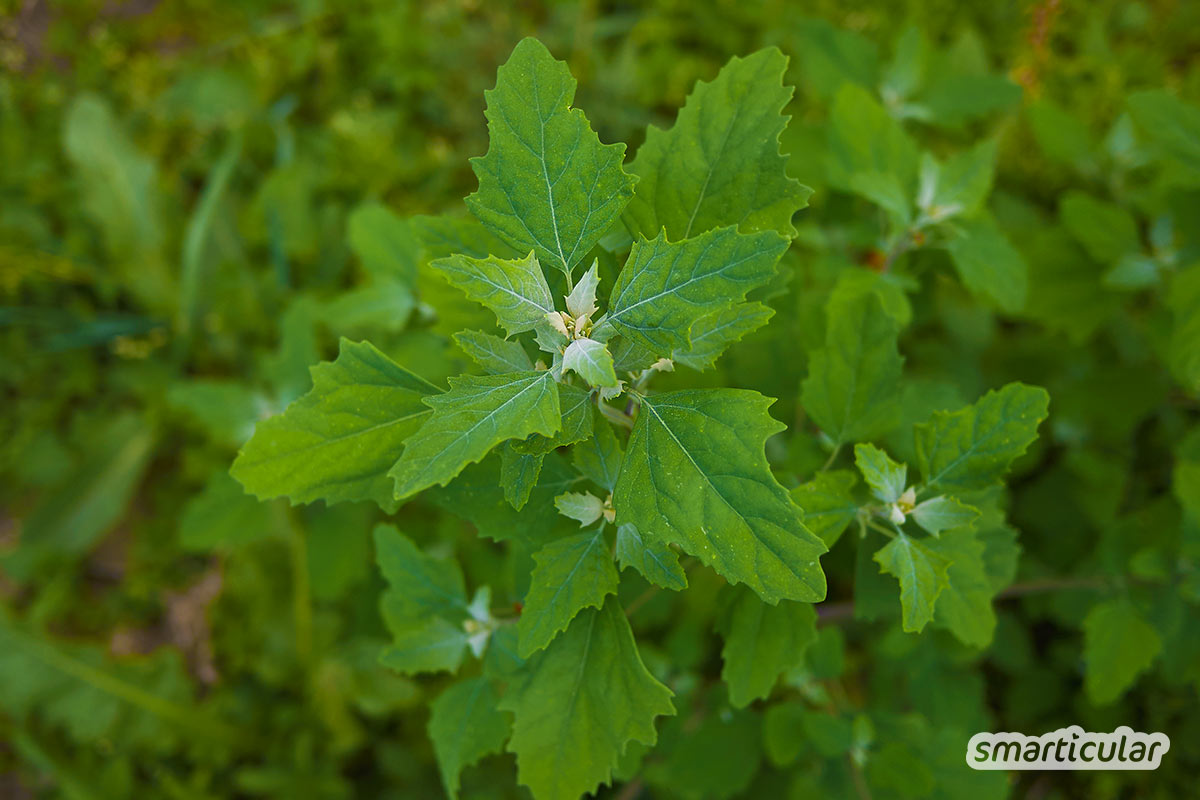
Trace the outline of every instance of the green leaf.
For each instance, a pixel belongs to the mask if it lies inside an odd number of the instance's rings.
[[[558,433],[552,436],[535,435],[523,441],[513,443],[513,448],[519,452],[534,454],[545,454],[559,447],[563,447],[583,441],[592,435],[594,421],[596,414],[596,400],[587,389],[560,382],[558,389],[562,420],[562,426]]]
[[[524,453],[516,450],[511,441],[505,443],[500,449],[501,468],[500,473],[500,482],[503,487],[506,499],[515,510],[521,510],[528,500],[531,492],[538,480],[541,470],[544,457],[544,453]]]
[[[518,624],[520,657],[526,658],[545,647],[585,608],[603,606],[606,596],[616,592],[619,578],[600,527],[596,530],[557,540],[544,547],[533,556],[536,563]]]
[[[609,312],[592,335],[602,341],[617,332],[660,355],[668,355],[676,349],[689,349],[692,326],[708,314],[743,300],[747,292],[771,279],[777,262],[788,246],[787,240],[772,232],[741,234],[731,227],[714,230],[680,242],[670,242],[662,232],[656,239],[636,241],[612,291]]]
[[[1003,310],[1012,313],[1024,308],[1028,294],[1029,268],[1024,258],[993,222],[982,218],[958,223],[955,234],[946,244],[946,249],[963,283],[974,295],[990,299]]]
[[[373,500],[390,511],[396,508],[387,471],[400,455],[403,441],[417,430],[430,413],[421,399],[439,392],[438,388],[394,363],[372,345],[342,340],[338,360],[319,364],[311,369],[313,388],[277,416],[259,422],[252,437],[241,450],[230,471],[246,490],[262,499],[285,496],[295,503]]]
[[[676,554],[670,547],[659,541],[647,541],[633,525],[625,524],[618,527],[616,543],[616,557],[622,568],[632,567],[649,582],[668,589],[679,591],[687,587],[687,578]]]
[[[870,486],[875,497],[886,503],[895,503],[904,492],[907,485],[907,466],[893,461],[885,452],[871,444],[857,444],[854,449],[856,464],[866,483]]]
[[[544,454],[542,469],[537,483],[530,492],[529,498],[520,511],[515,510],[506,498],[506,490],[500,486],[499,458],[492,457],[467,468],[447,486],[430,488],[426,496],[442,509],[474,525],[480,536],[497,541],[513,541],[530,550],[536,550],[558,535],[565,527],[553,504],[553,498],[577,483],[578,477],[556,452]]]
[[[1196,172],[1200,172],[1200,108],[1185,102],[1164,89],[1131,93],[1126,102],[1131,115],[1138,128],[1162,154]]]
[[[1079,191],[1068,191],[1059,200],[1059,212],[1063,224],[1094,260],[1106,264],[1113,264],[1130,254],[1140,252],[1141,246],[1136,220],[1127,210]]]
[[[977,509],[952,497],[938,496],[921,502],[912,511],[910,515],[920,527],[935,536],[946,530],[970,526],[981,515]]]
[[[848,83],[841,85],[831,110],[828,131],[829,157],[827,163],[828,179],[835,188],[853,192],[852,179],[855,174],[862,173],[894,176],[907,198],[915,194],[918,160],[917,147],[898,122],[878,103],[867,89]]]
[[[874,559],[880,566],[880,572],[894,576],[900,582],[903,630],[907,632],[920,632],[933,617],[936,600],[948,583],[947,571],[950,564],[949,560],[932,550],[923,543],[899,532],[887,545],[875,553]]]
[[[184,507],[179,520],[178,535],[180,547],[185,551],[202,552],[231,547],[262,539],[273,532],[273,508],[246,494],[241,486],[222,469],[211,475],[203,491],[193,496]]]
[[[766,324],[774,316],[775,311],[762,303],[751,302],[733,305],[708,314],[695,321],[690,331],[690,347],[674,349],[670,357],[675,362],[699,371],[710,369],[729,346]]]
[[[811,354],[808,374],[801,387],[801,402],[811,418],[836,443],[874,439],[892,427],[897,420],[896,394],[903,361],[897,350],[899,326],[885,310],[874,292],[836,299],[829,304],[825,345]]]
[[[524,259],[506,260],[493,257],[478,259],[457,255],[433,261],[430,266],[442,273],[451,284],[460,289],[472,300],[480,303],[494,312],[501,326],[512,336],[545,324],[547,314],[555,312],[551,291],[534,253],[530,252]]]
[[[534,364],[522,346],[516,341],[502,339],[494,335],[477,331],[464,331],[453,335],[454,341],[464,353],[490,374],[499,374],[534,370]]]
[[[925,480],[925,491],[938,490],[960,492],[986,488],[1003,476],[1011,464],[1037,437],[1038,424],[1048,415],[1049,397],[1045,390],[1019,383],[1011,383],[998,390],[991,390],[974,404],[954,412],[935,412],[929,422],[914,426],[917,463]]]
[[[507,748],[517,755],[519,781],[530,788],[537,800],[575,800],[611,779],[613,768],[631,740],[652,746],[656,740],[654,717],[674,714],[672,692],[652,677],[641,661],[629,624],[615,599],[611,599],[600,609],[589,609],[576,616],[566,632],[533,658],[501,698],[500,708],[514,713],[513,735]]]
[[[387,207],[377,203],[368,203],[356,207],[347,218],[348,241],[351,248],[367,273],[376,279],[394,279],[411,288],[416,283],[421,249],[421,243],[410,222],[399,218]]]
[[[480,761],[485,756],[501,752],[510,734],[511,727],[507,716],[497,709],[500,698],[491,682],[482,676],[456,682],[444,691],[432,702],[428,731],[447,795],[454,800],[458,797],[461,770]]]
[[[970,149],[958,153],[943,164],[939,163],[927,153],[922,163],[918,205],[927,216],[937,219],[944,219],[954,216],[971,216],[981,208],[991,190],[997,153],[996,139],[988,139]]]
[[[567,492],[555,498],[555,506],[561,514],[580,523],[582,527],[597,521],[603,514],[604,509],[602,500],[589,493],[583,493]]]
[[[991,603],[995,592],[986,570],[984,558],[986,546],[970,530],[949,530],[938,539],[928,543],[929,548],[949,561],[946,585],[936,600],[935,619],[938,624],[944,625],[963,643],[971,647],[984,648],[991,644],[997,620]]]
[[[784,428],[766,412],[773,401],[749,390],[722,389],[681,391],[643,398],[614,493],[617,524],[633,524],[647,539],[675,543],[734,583],[746,583],[768,602],[790,599],[814,602],[823,599],[827,586],[818,559],[826,548],[803,524],[801,513],[775,479],[763,452],[766,439]]]
[[[575,465],[584,476],[611,492],[614,488],[621,468],[624,452],[610,424],[602,419],[598,419],[594,422],[596,434],[589,440],[572,449],[572,458]]]
[[[523,254],[533,250],[538,260],[568,274],[620,216],[633,193],[634,177],[623,172],[624,144],[602,145],[581,110],[571,109],[576,83],[565,64],[555,60],[539,41],[527,37],[517,45],[507,63],[498,69],[496,88],[485,93],[490,143],[486,156],[470,161],[479,181],[479,190],[465,200],[469,209],[487,228]]]
[[[1085,688],[1089,699],[1093,704],[1102,705],[1115,701],[1131,686],[1138,674],[1149,667],[1162,649],[1162,642],[1157,632],[1139,614],[1127,599],[1112,599],[1093,606],[1083,623],[1084,638]]]
[[[380,656],[380,663],[386,667],[407,675],[448,671],[457,673],[470,638],[464,629],[440,617],[432,617],[424,620],[404,620],[390,621],[388,626],[393,635],[393,643],[384,649]]]
[[[1172,312],[1173,320],[1168,349],[1169,364],[1176,379],[1189,391],[1195,393],[1200,392],[1200,263],[1178,271],[1170,281],[1167,297],[1167,302]]]
[[[597,310],[596,300],[597,290],[599,282],[598,260],[593,265],[579,280],[569,294],[565,297],[565,302],[568,313],[574,318],[594,316]]]
[[[769,695],[779,675],[802,663],[804,652],[816,638],[816,612],[810,604],[782,601],[775,605],[767,605],[752,591],[745,587],[730,587],[717,625],[724,639],[722,678],[728,686],[731,704],[736,708],[743,708],[755,700]]]
[[[857,479],[851,471],[834,471],[818,472],[812,480],[793,489],[791,495],[794,502],[801,508],[803,522],[812,532],[822,539],[827,547],[831,548],[858,513],[859,505],[852,492]]]
[[[746,232],[773,230],[785,236],[793,236],[792,215],[806,206],[811,190],[786,175],[787,159],[779,153],[779,136],[788,121],[781,113],[793,92],[781,82],[789,60],[776,48],[768,48],[743,58],[733,57],[711,83],[699,81],[669,131],[651,126],[629,170],[640,178],[624,218],[632,232],[651,238],[664,230],[671,239],[683,239],[720,227],[733,225]]]
[[[403,454],[388,473],[394,479],[396,499],[403,499],[436,484],[445,486],[469,464],[480,460],[497,445],[509,439],[522,439],[534,433],[550,436],[558,431],[562,423],[557,386],[548,370],[482,377],[462,376],[450,379],[450,391],[425,399],[433,412],[426,422],[405,441]]]
[[[573,371],[585,380],[590,386],[616,388],[618,384],[612,357],[604,343],[587,338],[580,338],[571,342],[563,353],[562,366],[564,371]]]
[[[1067,112],[1047,98],[1041,97],[1027,106],[1026,111],[1033,134],[1045,158],[1086,171],[1094,168],[1096,146],[1086,122],[1079,117]]]
[[[861,34],[838,27],[824,19],[802,19],[796,26],[797,41],[795,51],[802,66],[800,72],[818,96],[826,99],[832,97],[843,84],[849,83],[872,90],[879,84],[879,58],[876,45]]]
[[[419,619],[434,615],[464,615],[468,606],[462,573],[454,561],[435,559],[425,554],[408,538],[391,525],[378,524],[373,531],[377,566],[390,587],[381,600],[388,616],[398,619],[404,617]]]

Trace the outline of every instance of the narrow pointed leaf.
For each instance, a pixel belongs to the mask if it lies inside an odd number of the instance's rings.
[[[765,440],[784,428],[766,412],[773,401],[749,390],[722,389],[682,391],[644,398],[614,492],[617,525],[631,523],[647,538],[676,543],[734,583],[746,583],[768,602],[791,599],[813,602],[825,598],[825,578],[817,559],[827,548],[803,525],[801,513],[772,475],[764,453]]]
[[[487,154],[471,161],[480,189],[465,200],[473,215],[491,231],[522,253],[533,250],[540,262],[569,274],[621,214],[632,195],[635,178],[622,170],[625,148],[623,144],[602,145],[581,110],[571,109],[576,83],[565,64],[555,60],[539,41],[527,37],[517,45],[507,63],[498,70],[496,88],[485,93],[490,144]]]
[[[892,460],[885,452],[871,444],[857,444],[854,451],[856,464],[865,481],[871,488],[875,497],[886,503],[894,503],[903,493],[906,487],[907,467]]]
[[[610,492],[614,489],[624,455],[623,449],[610,424],[602,418],[595,421],[595,432],[593,438],[572,449],[572,458],[575,465],[586,477]]]
[[[425,424],[405,441],[403,454],[388,473],[394,479],[396,499],[403,499],[435,484],[445,486],[469,464],[478,461],[501,442],[537,433],[551,435],[558,431],[562,423],[557,386],[548,370],[482,377],[464,376],[450,379],[450,391],[426,400],[432,412]]]
[[[528,500],[531,492],[539,478],[544,458],[544,453],[526,453],[516,450],[512,442],[508,442],[500,447],[501,468],[500,473],[500,483],[504,490],[506,500],[516,510],[521,510]]]

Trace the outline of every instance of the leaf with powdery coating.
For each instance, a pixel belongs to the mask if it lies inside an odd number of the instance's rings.
[[[640,178],[624,218],[631,231],[650,237],[664,229],[672,239],[683,239],[719,227],[733,225],[744,231],[773,230],[787,237],[794,234],[791,217],[806,205],[812,190],[786,175],[787,158],[779,153],[779,137],[789,119],[781,113],[793,94],[782,81],[789,60],[776,48],[766,48],[744,58],[732,57],[712,82],[698,82],[669,131],[651,126],[629,169]]]
[[[622,170],[625,144],[602,145],[582,111],[570,108],[577,84],[564,63],[555,60],[543,44],[528,37],[517,45],[507,63],[498,69],[496,88],[485,93],[490,143],[487,155],[470,160],[479,182],[479,190],[465,199],[470,212],[488,229],[522,253],[534,251],[539,261],[568,274],[618,219],[632,195],[635,178]]]
[[[497,445],[509,439],[522,439],[534,433],[550,436],[558,431],[562,423],[557,386],[548,370],[481,377],[463,376],[450,379],[450,391],[426,400],[433,412],[423,426],[405,441],[403,454],[388,473],[394,479],[396,499],[403,499],[436,484],[445,486],[469,464],[480,460]]]
[[[677,544],[734,583],[745,583],[771,604],[784,598],[812,602],[825,598],[825,576],[817,560],[827,547],[802,524],[802,513],[771,473],[764,451],[766,439],[784,428],[766,412],[773,400],[751,391],[728,389],[680,391],[644,398],[628,445],[613,497],[617,525],[633,524],[644,537]]]
[[[614,388],[618,387],[618,381],[614,368],[613,359],[607,348],[603,343],[587,338],[573,340],[564,351],[562,365],[564,371],[573,371],[585,380],[590,386]]]
[[[515,714],[508,750],[516,754],[519,782],[529,787],[537,800],[575,800],[610,781],[613,771],[631,741],[653,746],[657,738],[653,720],[660,715],[673,715],[672,692],[651,676],[641,660],[628,622],[617,601],[611,597],[601,609],[588,609],[577,615],[567,630],[528,662],[501,698],[500,708]]]

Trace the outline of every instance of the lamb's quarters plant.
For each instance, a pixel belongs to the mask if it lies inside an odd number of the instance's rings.
[[[576,81],[539,41],[527,38],[516,47],[487,96],[488,155],[472,161],[480,187],[466,202],[484,232],[507,246],[503,252],[449,253],[428,265],[468,298],[491,310],[507,338],[475,330],[456,334],[460,345],[486,374],[451,377],[446,391],[417,377],[368,344],[343,340],[338,360],[314,368],[312,391],[258,429],[237,458],[232,474],[261,498],[284,495],[296,502],[374,500],[389,510],[430,490],[479,480],[470,465],[500,462],[489,474],[517,516],[538,521],[522,529],[480,533],[527,543],[532,559],[517,617],[492,615],[490,586],[479,586],[471,603],[457,564],[427,556],[393,527],[377,530],[377,554],[389,588],[381,608],[395,639],[381,663],[407,674],[447,671],[464,675],[447,693],[469,699],[470,717],[439,699],[430,726],[450,793],[462,767],[503,746],[516,754],[519,779],[541,800],[576,798],[611,780],[633,743],[655,745],[657,717],[676,714],[672,690],[646,668],[620,596],[626,566],[651,588],[684,591],[689,579],[679,560],[710,568],[726,582],[718,628],[725,641],[722,674],[735,709],[767,696],[818,637],[814,608],[828,593],[821,558],[852,522],[858,547],[879,565],[874,581],[902,611],[904,630],[919,632],[933,621],[973,647],[989,644],[996,623],[990,603],[1007,579],[988,564],[1009,560],[1013,542],[975,531],[984,506],[994,527],[1004,523],[994,495],[1013,461],[1035,440],[1049,403],[1045,390],[1014,383],[912,426],[914,479],[873,442],[898,428],[903,361],[897,343],[903,324],[872,289],[837,296],[827,305],[827,336],[810,357],[801,400],[833,449],[827,467],[851,443],[870,498],[831,470],[790,492],[777,480],[766,454],[767,441],[787,428],[771,415],[772,399],[744,387],[653,391],[653,378],[679,365],[704,370],[732,343],[768,320],[751,294],[773,281],[810,190],[788,177],[778,143],[790,90],[781,83],[788,61],[774,48],[732,60],[710,84],[699,84],[669,131],[653,129],[626,173],[622,145],[603,145],[573,101]],[[920,222],[902,214],[904,226],[923,226],[978,209],[990,186],[991,145],[943,166],[925,157]],[[891,163],[863,173],[851,147],[845,161],[851,187],[896,174]],[[472,521],[487,513],[482,496],[459,492],[447,509]],[[479,742],[449,741],[446,716],[481,730]],[[483,666],[463,667],[468,650]]]
[[[785,798],[1191,797],[1200,763],[1195,696],[1200,682],[1200,197],[1200,3],[963,3],[944,15],[915,0],[881,4],[797,4],[531,3],[308,4],[301,10],[162,4],[149,16],[61,3],[18,18],[0,53],[0,447],[0,796],[41,797],[598,797],[603,800]],[[972,773],[962,755],[975,731],[1042,732],[1074,724],[1099,732],[1121,725],[1170,734],[1172,747],[1156,772]],[[528,40],[496,76],[521,31],[534,31],[574,74]]]

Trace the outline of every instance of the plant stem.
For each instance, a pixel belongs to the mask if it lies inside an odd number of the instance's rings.
[[[296,523],[292,509],[281,505],[281,524],[288,544],[292,577],[292,605],[296,644],[297,659],[307,668],[310,664],[313,650],[313,611],[312,607],[307,542],[304,533]]]
[[[827,460],[819,470],[821,472],[827,471],[833,464],[839,455],[843,445],[840,443],[834,447]]]

